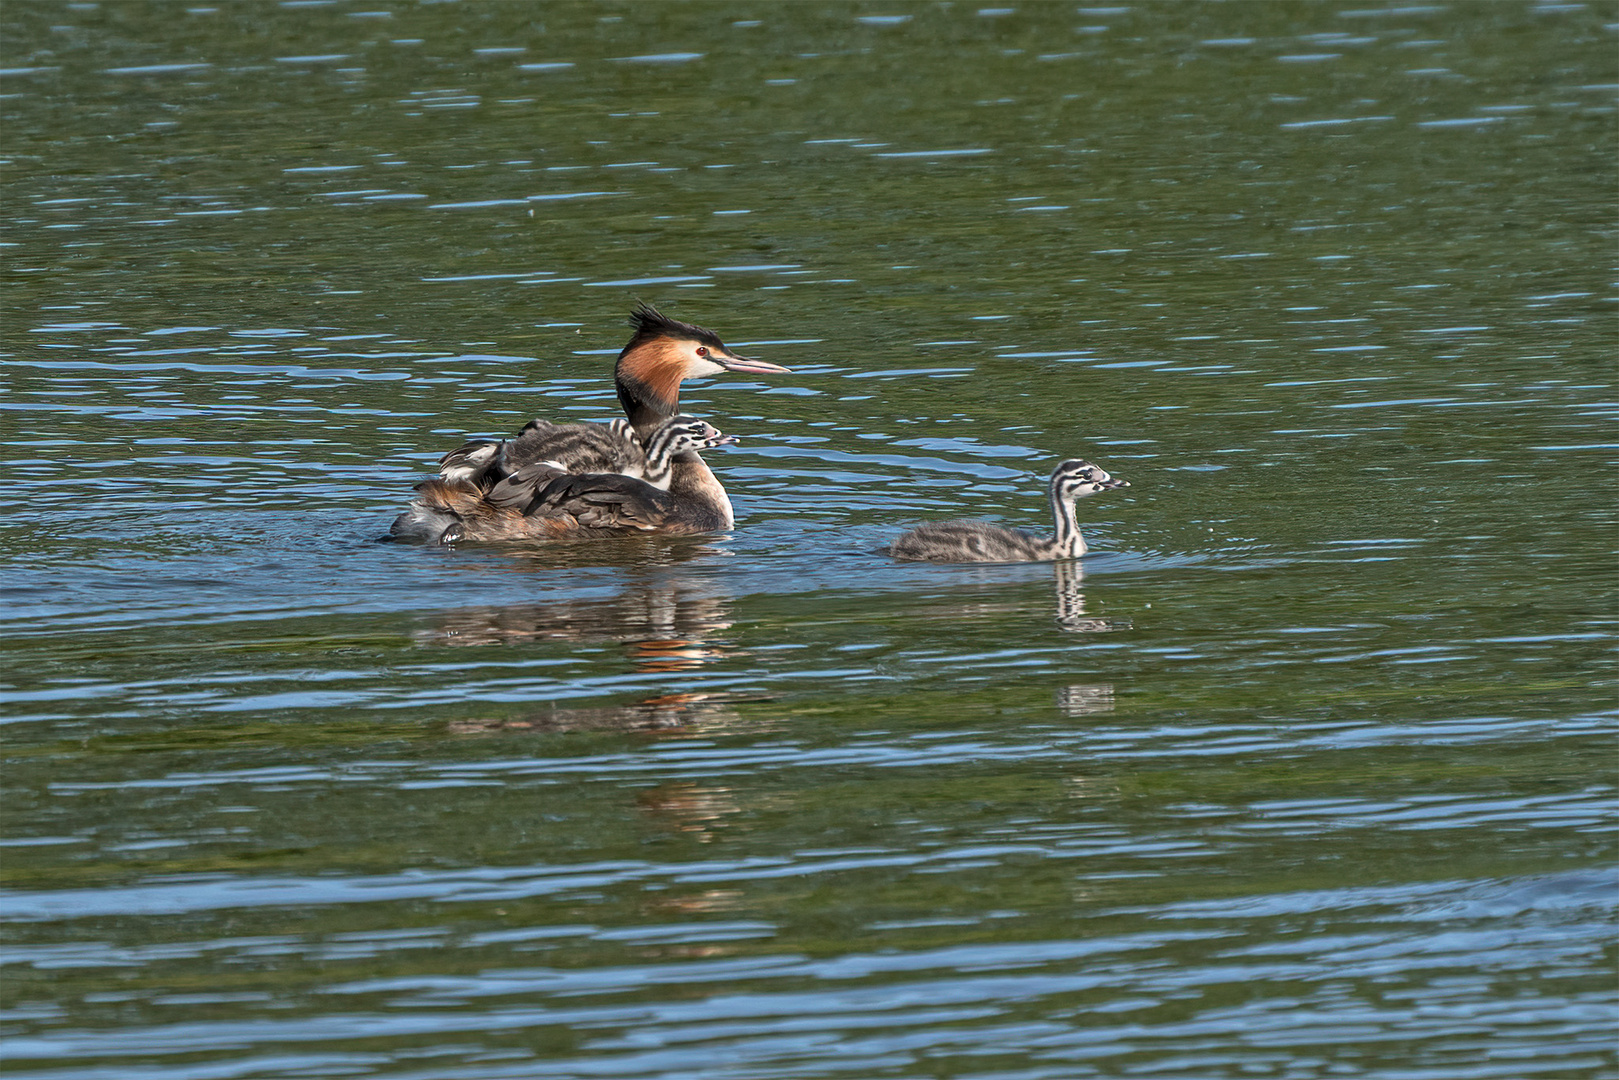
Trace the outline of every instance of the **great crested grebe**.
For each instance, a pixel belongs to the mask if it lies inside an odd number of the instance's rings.
[[[670,457],[668,487],[661,489],[638,477],[616,473],[557,470],[533,491],[520,515],[510,505],[490,504],[486,497],[498,484],[526,466],[562,464],[574,426],[541,422],[527,427],[517,438],[501,443],[470,443],[442,459],[440,478],[418,485],[419,496],[393,524],[392,536],[406,541],[447,542],[460,538],[491,540],[565,536],[600,537],[650,531],[689,535],[731,528],[735,521],[728,495],[694,448],[681,449]],[[710,330],[664,316],[649,305],[640,304],[630,316],[634,333],[619,355],[614,369],[617,395],[632,430],[643,446],[660,424],[678,413],[680,385],[686,379],[737,373],[787,373],[789,368],[735,354]]]
[[[887,550],[896,559],[949,563],[972,562],[1034,562],[1079,558],[1087,549],[1075,516],[1075,500],[1109,489],[1129,486],[1127,481],[1116,479],[1099,467],[1082,460],[1072,459],[1059,463],[1050,481],[1050,499],[1055,526],[1055,536],[1045,537],[975,521],[955,521],[924,525],[899,537]]]

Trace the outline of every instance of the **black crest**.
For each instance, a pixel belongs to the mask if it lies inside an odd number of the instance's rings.
[[[638,344],[654,338],[667,337],[695,341],[713,348],[725,350],[725,346],[717,334],[708,329],[667,317],[649,304],[642,302],[637,304],[630,317],[630,324],[636,332],[626,347],[626,351]]]

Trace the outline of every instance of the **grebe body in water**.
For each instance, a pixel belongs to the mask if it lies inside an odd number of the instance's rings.
[[[1077,499],[1115,488],[1129,486],[1127,481],[1116,479],[1099,467],[1077,458],[1063,461],[1052,474],[1049,491],[1056,534],[1044,537],[979,521],[955,521],[924,525],[899,537],[887,550],[895,559],[948,563],[979,562],[1035,562],[1079,558],[1087,549],[1074,513]]]

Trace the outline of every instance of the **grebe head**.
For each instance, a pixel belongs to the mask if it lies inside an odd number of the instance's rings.
[[[1055,500],[1071,503],[1075,499],[1111,489],[1130,486],[1128,481],[1114,478],[1100,467],[1079,459],[1069,459],[1060,463],[1052,475],[1051,492]]]
[[[789,369],[775,364],[738,355],[729,349],[713,331],[666,317],[644,302],[636,307],[630,321],[635,332],[618,357],[615,374],[620,402],[638,431],[678,411],[679,388],[683,380],[732,373],[787,373]]]
[[[739,440],[734,436],[725,434],[707,422],[688,415],[678,415],[661,423],[646,439],[646,454],[648,458],[667,457],[679,453],[733,444]]]
[[[672,459],[678,455],[736,442],[736,438],[724,434],[707,422],[685,415],[677,415],[659,424],[645,439],[642,477],[648,484],[666,491],[671,481]]]

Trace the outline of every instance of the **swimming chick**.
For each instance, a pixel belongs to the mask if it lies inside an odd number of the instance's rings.
[[[976,521],[954,521],[924,525],[899,537],[887,550],[896,559],[948,563],[975,562],[1032,562],[1079,558],[1087,549],[1075,516],[1075,500],[1106,490],[1128,486],[1128,482],[1111,477],[1104,469],[1082,460],[1072,459],[1059,463],[1050,481],[1050,498],[1056,535],[1047,537]]]

